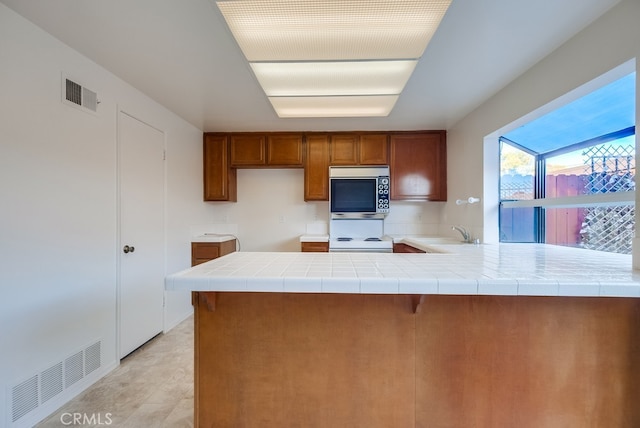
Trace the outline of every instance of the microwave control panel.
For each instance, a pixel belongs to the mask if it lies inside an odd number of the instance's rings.
[[[389,176],[379,176],[377,180],[377,213],[389,213],[390,189],[390,181]]]

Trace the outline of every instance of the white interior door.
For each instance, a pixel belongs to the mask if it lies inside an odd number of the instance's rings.
[[[163,330],[164,294],[164,136],[162,132],[120,111],[118,119],[119,228],[120,232],[119,241],[119,294],[118,303],[119,325],[119,353],[120,359]]]

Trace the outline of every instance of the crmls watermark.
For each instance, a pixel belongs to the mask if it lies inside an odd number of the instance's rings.
[[[90,413],[92,414],[84,413],[77,412],[75,413],[63,413],[60,418],[61,423],[66,426],[90,425],[93,426],[98,425],[103,425],[107,426],[113,424],[112,417],[112,413]]]

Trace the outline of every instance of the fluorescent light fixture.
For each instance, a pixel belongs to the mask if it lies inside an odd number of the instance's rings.
[[[401,92],[417,64],[416,60],[410,61],[377,61],[343,62],[257,63],[250,64],[259,82],[267,96],[323,96],[346,95],[397,95]]]
[[[216,2],[230,29],[248,61],[283,61],[385,59],[397,59],[420,58],[452,0],[229,0]]]
[[[398,99],[398,95],[384,95],[382,96],[332,96],[310,97],[270,97],[269,99],[280,118],[336,117],[381,117],[388,116]]]
[[[237,42],[251,66],[257,79],[280,117],[310,117],[385,116],[389,114],[450,4],[450,0],[212,0],[216,3]]]

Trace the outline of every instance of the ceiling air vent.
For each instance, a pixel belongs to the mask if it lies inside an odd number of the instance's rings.
[[[97,97],[97,93],[88,89],[73,81],[67,78],[63,78],[63,89],[64,95],[63,100],[74,105],[95,113],[97,109],[98,102]]]

